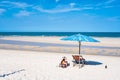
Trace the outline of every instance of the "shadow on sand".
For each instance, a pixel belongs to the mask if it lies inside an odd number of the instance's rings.
[[[86,61],[85,60],[85,65],[100,65],[104,63],[102,63],[97,61],[93,61],[90,60]],[[72,61],[73,63],[78,64],[80,64],[75,62],[75,61]],[[82,64],[82,63],[81,62],[81,64]]]
[[[85,62],[87,66],[88,65],[99,65],[103,64],[103,63],[96,61],[89,61],[91,60]]]

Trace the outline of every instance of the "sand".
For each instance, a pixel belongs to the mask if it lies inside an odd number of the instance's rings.
[[[78,42],[70,41],[65,41],[59,40],[63,37],[42,37],[38,36],[34,37],[28,36],[12,36],[8,37],[8,36],[6,37],[1,37],[0,40],[0,49],[18,50],[20,50],[34,51],[45,52],[50,52],[67,53],[76,53],[74,54],[78,53]],[[120,56],[120,38],[98,38],[96,37],[94,38],[100,41],[100,43],[96,43],[94,42],[95,43],[91,42],[93,43],[87,42],[82,42],[81,49],[81,54],[88,54],[103,55]]]
[[[120,63],[120,56],[119,58],[120,50],[120,41],[119,43],[120,38],[97,38],[97,39],[101,40],[101,43],[82,43],[81,55],[86,59],[87,64],[82,67],[79,68],[79,65],[73,66],[73,62],[72,55],[78,54],[78,43],[76,42],[66,42],[59,40],[62,37],[18,37],[14,36],[12,37],[1,37],[0,40],[0,80],[120,80],[120,69],[119,71]],[[71,65],[66,68],[62,68],[58,66],[63,56],[66,56],[68,61],[70,64]],[[107,65],[107,68],[105,68],[105,65]],[[111,39],[112,39],[113,42],[111,42]],[[117,42],[114,43],[114,40],[115,41]]]

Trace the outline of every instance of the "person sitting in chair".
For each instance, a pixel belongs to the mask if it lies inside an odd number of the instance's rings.
[[[85,60],[81,55],[80,57],[80,62],[83,64],[85,64]]]
[[[79,61],[81,62],[79,63],[85,64],[85,59],[80,55],[81,56],[77,55],[72,55],[73,58],[78,65]]]

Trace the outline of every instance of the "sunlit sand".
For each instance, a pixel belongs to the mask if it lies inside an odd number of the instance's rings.
[[[82,67],[77,66],[79,65],[73,66],[73,60],[72,55],[77,54],[78,54],[78,44],[77,42],[63,41],[60,40],[61,37],[1,37],[0,40],[0,80],[119,80],[120,78],[119,68],[120,66],[120,57],[119,59],[120,53],[120,44],[119,42],[120,38],[110,38],[112,39],[106,38],[95,38],[101,41],[101,43],[82,43],[81,51],[81,55],[85,58],[87,63]],[[63,68],[59,67],[59,64],[62,59],[63,56],[66,56],[68,61],[71,65],[66,68]],[[105,65],[107,65],[107,68],[105,68]]]

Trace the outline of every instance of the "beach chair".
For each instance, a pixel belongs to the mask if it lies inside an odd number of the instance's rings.
[[[85,60],[82,56],[76,55],[72,55],[73,59],[77,65],[78,63],[79,65],[79,61],[80,59],[80,64],[85,64]],[[76,64],[72,65],[75,66],[75,65]]]

